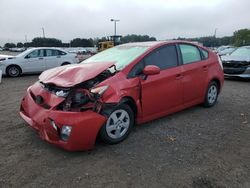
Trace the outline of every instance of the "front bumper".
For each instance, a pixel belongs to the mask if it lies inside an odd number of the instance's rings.
[[[240,68],[230,68],[230,71],[228,71],[224,69],[224,76],[230,78],[239,78],[250,79],[250,67],[247,68],[243,71],[241,73],[237,73],[239,69]]]
[[[90,110],[83,112],[70,112],[60,111],[52,109],[46,109],[36,103],[33,99],[28,88],[28,91],[26,95],[23,99],[21,103],[20,115],[30,126],[37,131],[42,139],[50,143],[62,148],[66,150],[72,151],[89,150],[93,148],[95,143],[96,137],[101,127],[106,121],[106,117],[103,116]],[[63,125],[68,125],[72,127],[72,130],[68,140],[66,142],[60,139],[60,131]],[[51,121],[54,121],[57,127],[56,129],[52,126]]]
[[[0,70],[2,71],[2,75],[6,75],[6,67],[1,61],[0,64]]]

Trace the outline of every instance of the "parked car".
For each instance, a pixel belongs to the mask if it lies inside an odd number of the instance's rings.
[[[225,50],[226,49],[233,47],[229,45],[223,46],[225,45],[218,47],[216,50],[217,53],[221,53],[220,52]]]
[[[6,75],[7,75],[11,77],[17,77],[25,73],[39,73],[44,71],[45,70],[59,66],[64,65],[70,64],[74,64],[79,62],[76,55],[68,53],[63,50],[59,48],[47,48],[43,47],[45,48],[32,48],[25,51],[16,56],[14,56],[7,58],[1,58],[0,61],[0,68],[5,76]]]
[[[231,77],[248,78],[249,80],[250,76],[250,46],[242,46],[244,47],[240,47],[231,53],[230,55],[222,56],[221,57],[223,63],[224,71],[224,75],[227,77]]]
[[[77,52],[77,56],[79,60],[79,62],[81,62],[86,59],[92,56],[93,55],[89,52],[91,51],[84,50],[80,50]]]
[[[99,53],[76,65],[70,65],[47,70],[40,75],[39,81],[28,88],[27,93],[21,102],[20,115],[31,127],[38,131],[41,137],[45,140],[67,150],[88,150],[93,147],[98,134],[104,142],[111,144],[115,144],[124,140],[129,134],[135,124],[140,124],[184,109],[199,104],[203,104],[207,107],[212,107],[216,102],[223,85],[224,78],[221,64],[217,55],[204,47],[183,41],[162,41],[160,42],[152,42],[130,43],[114,47]]]
[[[231,47],[227,48],[219,52],[218,53],[219,56],[228,55],[230,55],[233,51],[237,49],[236,47]]]

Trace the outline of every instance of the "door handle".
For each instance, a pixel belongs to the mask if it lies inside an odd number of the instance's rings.
[[[40,57],[37,59],[41,60],[44,58]]]
[[[183,75],[181,74],[177,74],[176,76],[176,80],[182,79],[183,77]]]
[[[207,71],[208,70],[208,66],[204,66],[202,67],[203,71]]]
[[[57,58],[61,58],[61,56],[57,56]]]

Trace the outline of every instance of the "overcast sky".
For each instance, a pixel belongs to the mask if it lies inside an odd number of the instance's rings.
[[[217,37],[232,35],[235,30],[246,28],[250,28],[250,0],[0,0],[0,5],[1,9],[0,16],[0,45],[4,45],[7,42],[25,42],[25,34],[29,42],[35,37],[42,37],[42,27],[44,28],[46,37],[60,38],[64,42],[68,42],[72,39],[77,37],[84,38],[108,36],[114,34],[114,22],[109,21],[112,18],[121,20],[117,24],[117,33],[121,35],[134,34],[145,34],[156,37],[159,40],[181,37],[196,37],[213,35],[217,27]]]

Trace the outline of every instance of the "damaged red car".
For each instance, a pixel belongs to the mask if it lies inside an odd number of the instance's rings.
[[[183,41],[158,41],[154,42],[131,43],[120,45],[104,51],[93,56],[77,65],[69,65],[47,70],[40,75],[38,81],[28,88],[27,93],[21,102],[20,113],[21,117],[33,128],[38,131],[41,138],[64,149],[73,151],[80,150],[88,150],[93,148],[98,135],[104,142],[111,144],[115,144],[124,140],[129,134],[135,124],[140,124],[184,109],[199,104],[203,104],[207,107],[213,106],[216,102],[224,80],[222,66],[216,54],[201,46],[191,43]]]

